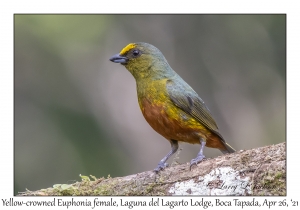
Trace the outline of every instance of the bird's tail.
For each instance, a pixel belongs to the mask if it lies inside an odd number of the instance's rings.
[[[231,146],[227,143],[225,142],[224,144],[226,148],[226,150],[222,150],[220,151],[224,154],[231,153],[233,153],[237,151]]]

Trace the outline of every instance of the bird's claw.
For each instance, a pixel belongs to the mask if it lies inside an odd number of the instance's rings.
[[[200,162],[206,157],[203,155],[198,155],[196,158],[191,160],[190,165],[190,172],[191,170],[191,169],[193,165],[198,165],[196,164]]]
[[[168,163],[164,163],[160,162],[154,170],[155,173],[157,173],[167,167],[168,167],[169,164]]]
[[[197,161],[196,163],[195,159],[192,159],[190,163],[190,168],[189,168],[191,172],[191,169],[193,165],[197,165]]]

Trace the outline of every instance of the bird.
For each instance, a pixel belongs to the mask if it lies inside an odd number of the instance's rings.
[[[130,43],[126,46],[118,53],[112,56],[109,60],[122,65],[132,74],[136,81],[136,87],[139,107],[145,119],[152,128],[170,142],[171,146],[171,151],[160,160],[157,166],[154,170],[156,173],[164,169],[168,166],[167,161],[178,149],[178,142],[183,142],[193,144],[200,144],[200,150],[196,157],[190,161],[190,170],[195,165],[202,161],[205,157],[203,153],[204,147],[207,147],[219,149],[223,154],[235,152],[235,149],[226,142],[220,133],[217,125],[212,116],[210,111],[198,94],[173,70],[160,50],[153,45],[143,42],[138,42],[134,43]]]

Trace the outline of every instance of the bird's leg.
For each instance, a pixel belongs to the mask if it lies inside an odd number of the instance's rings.
[[[198,163],[204,159],[205,157],[203,153],[204,146],[206,145],[206,141],[202,138],[200,138],[201,146],[200,150],[195,159],[192,159],[190,163],[190,169],[191,171],[191,167],[194,165],[198,165],[196,164]]]
[[[155,173],[156,171],[156,173],[168,166],[168,164],[166,162],[169,158],[171,156],[178,150],[178,141],[176,140],[170,140],[171,146],[171,151],[159,162],[157,166],[154,170]]]

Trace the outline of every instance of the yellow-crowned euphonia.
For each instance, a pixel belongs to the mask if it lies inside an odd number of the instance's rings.
[[[158,164],[154,171],[157,172],[163,169],[167,166],[166,162],[170,156],[176,152],[178,148],[178,141],[194,144],[201,144],[201,148],[196,158],[191,160],[190,164],[190,168],[201,161],[204,157],[203,152],[204,146],[220,149],[224,153],[231,153],[235,151],[224,139],[219,132],[215,120],[213,119],[209,110],[203,101],[193,89],[172,69],[163,55],[157,48],[149,44],[140,42],[138,43],[130,43],[117,54],[111,57],[110,61],[124,65],[129,72],[133,75],[136,81],[138,100],[139,105],[145,119],[154,130],[166,138],[171,144],[171,150]]]

